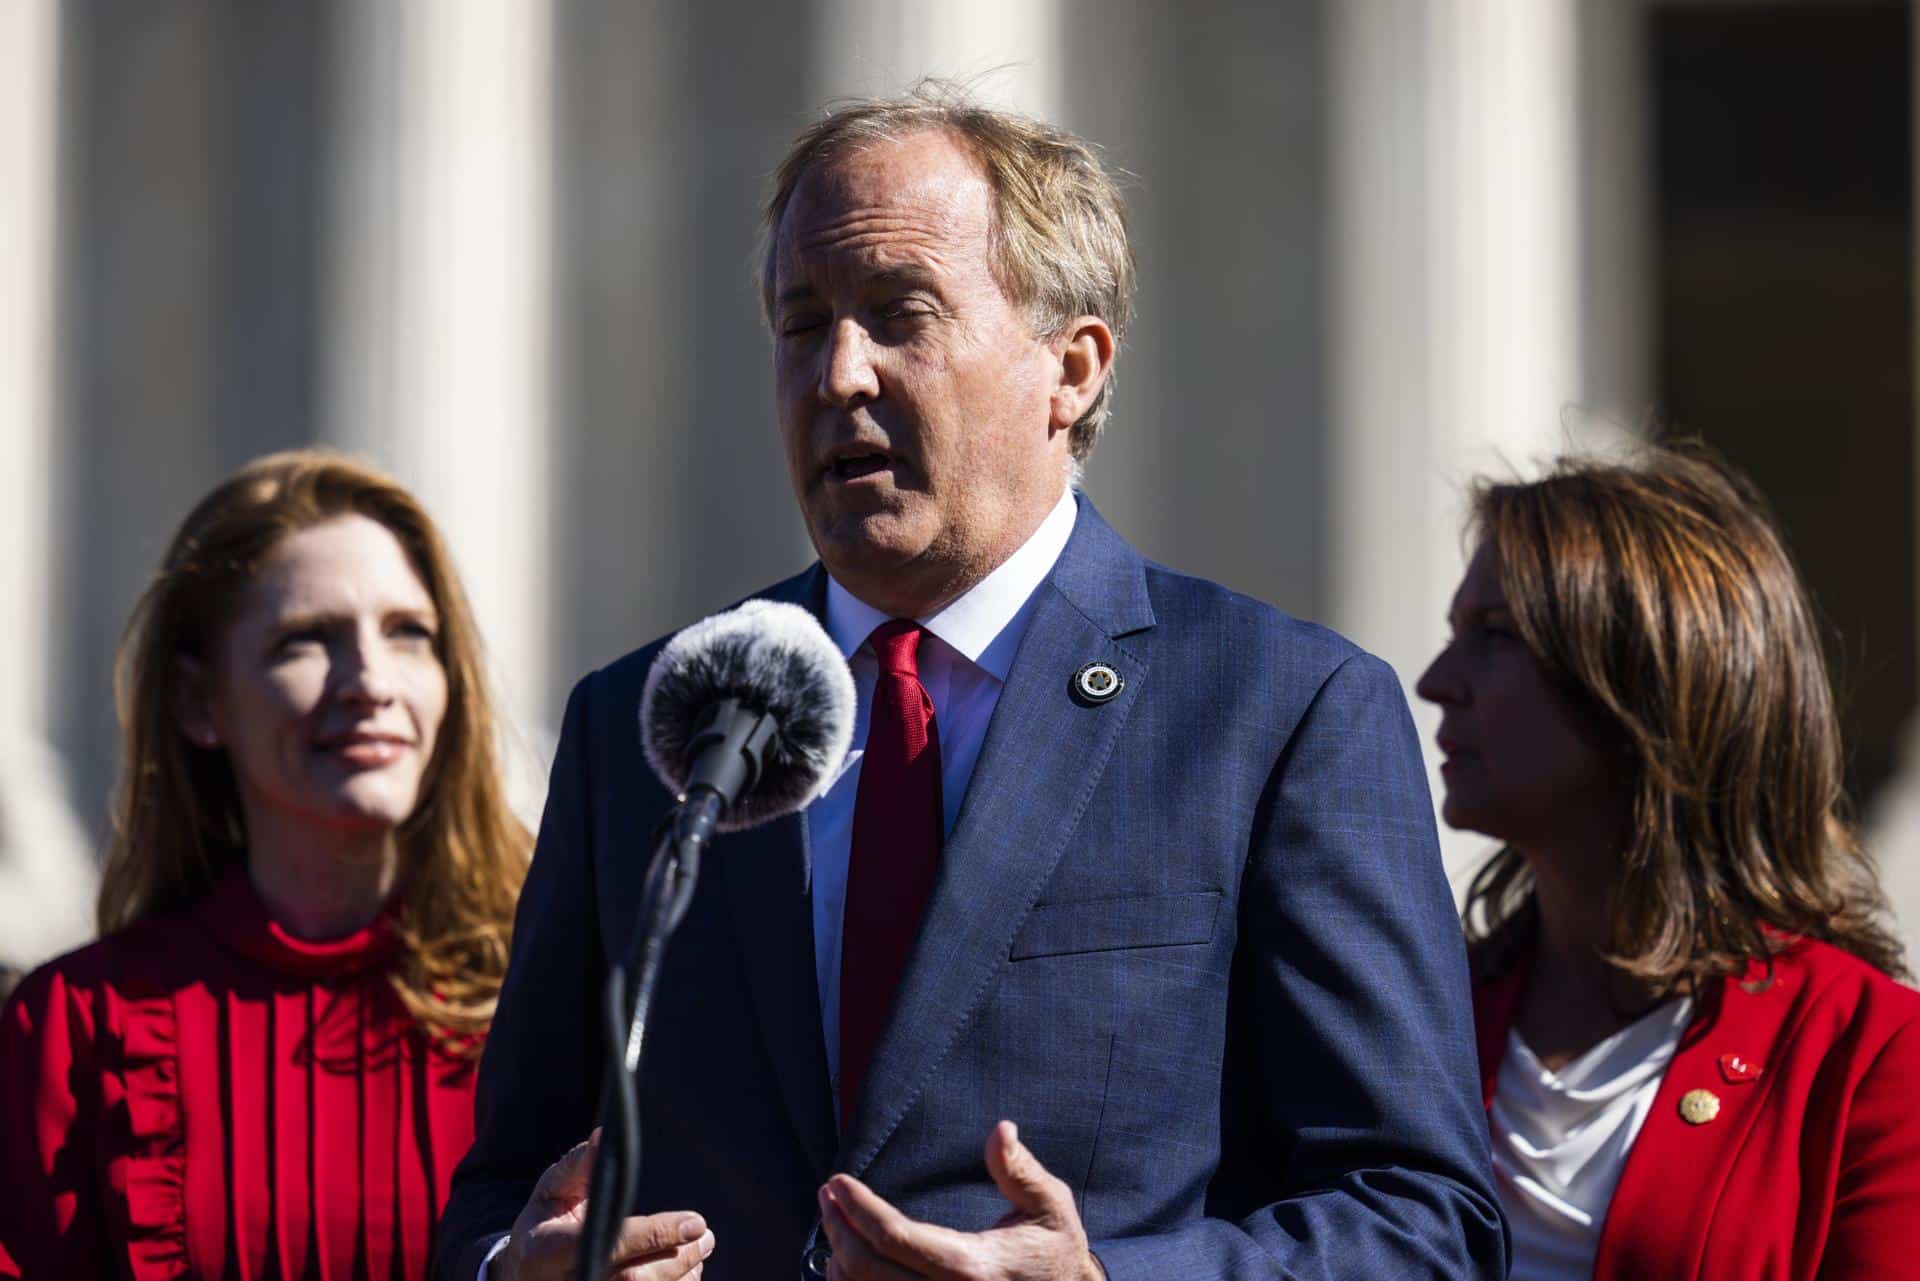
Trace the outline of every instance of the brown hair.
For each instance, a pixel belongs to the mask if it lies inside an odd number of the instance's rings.
[[[192,749],[176,720],[178,659],[212,657],[214,639],[234,614],[239,593],[282,537],[336,517],[357,514],[376,520],[398,539],[436,607],[440,622],[436,647],[448,681],[447,711],[414,813],[399,831],[402,866],[395,917],[405,959],[391,980],[403,1002],[429,1034],[463,1051],[489,1023],[506,966],[514,907],[531,847],[531,836],[505,803],[478,633],[444,541],[421,505],[394,481],[361,463],[320,451],[290,451],[256,459],[213,490],[188,514],[130,618],[116,658],[115,683],[121,730],[120,776],[113,803],[113,832],[97,908],[103,934],[200,898],[246,851],[237,787],[225,753]]]
[[[1733,973],[1778,951],[1784,935],[1824,939],[1898,977],[1905,973],[1900,945],[1882,922],[1886,906],[1847,810],[1840,731],[1816,618],[1790,557],[1751,482],[1702,446],[1651,447],[1623,463],[1565,458],[1534,483],[1480,483],[1473,495],[1471,527],[1497,554],[1502,588],[1521,638],[1548,675],[1586,700],[1618,735],[1630,769],[1631,832],[1610,897],[1612,962],[1661,990]],[[1494,969],[1536,928],[1530,873],[1510,846],[1479,870],[1468,892],[1468,927],[1479,962]]]
[[[763,312],[771,323],[778,224],[806,171],[851,150],[929,130],[946,131],[963,144],[980,165],[993,194],[992,263],[995,278],[1041,336],[1055,336],[1080,315],[1096,315],[1110,327],[1118,346],[1130,323],[1134,268],[1125,203],[1115,180],[1091,145],[1069,132],[1033,118],[989,108],[971,100],[961,85],[925,78],[903,97],[849,100],[798,134],[774,173],[764,211],[760,278]],[[1097,398],[1069,433],[1072,458],[1082,462],[1091,452],[1108,413],[1114,381],[1110,372]]]

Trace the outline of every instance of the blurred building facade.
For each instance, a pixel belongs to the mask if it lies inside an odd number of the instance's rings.
[[[790,135],[837,95],[894,91],[932,73],[1083,132],[1128,173],[1141,277],[1138,323],[1119,364],[1117,410],[1084,484],[1103,512],[1147,554],[1339,628],[1392,662],[1410,686],[1443,639],[1445,607],[1465,558],[1459,527],[1465,483],[1576,447],[1608,447],[1653,410],[1751,466],[1776,503],[1834,627],[1860,794],[1909,929],[1920,923],[1920,759],[1902,764],[1920,673],[1916,644],[1911,15],[1907,4],[1627,0],[1075,0],[333,1],[15,0],[0,9],[0,78],[21,109],[0,114],[0,574],[0,959],[21,965],[77,939],[115,758],[110,662],[121,625],[176,520],[223,472],[268,449],[320,442],[368,454],[416,489],[449,530],[518,735],[514,769],[530,809],[569,684],[585,671],[809,560],[777,450],[751,260],[763,179]],[[1485,843],[1448,837],[1455,873],[1470,869]]]

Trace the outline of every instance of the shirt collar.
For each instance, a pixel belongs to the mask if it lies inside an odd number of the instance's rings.
[[[930,616],[914,620],[956,652],[1004,682],[1019,640],[1029,603],[1054,566],[1071,536],[1078,511],[1074,491],[1068,487],[1031,536],[1010,556],[974,587]],[[829,575],[826,598],[826,628],[843,655],[850,659],[875,629],[890,617],[857,598]]]

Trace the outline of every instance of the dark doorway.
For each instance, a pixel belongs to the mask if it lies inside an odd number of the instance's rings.
[[[1810,3],[1656,8],[1650,21],[1655,179],[1656,350],[1659,404],[1674,427],[1703,436],[1752,475],[1772,501],[1824,616],[1850,750],[1848,785],[1857,802],[1866,800],[1890,774],[1916,695],[1911,74],[1910,14],[1907,4]]]

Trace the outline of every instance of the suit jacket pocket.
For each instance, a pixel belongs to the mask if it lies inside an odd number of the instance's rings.
[[[1217,890],[1173,894],[1036,905],[1012,944],[1011,959],[1016,961],[1035,957],[1141,948],[1202,944],[1212,940],[1221,895]]]

